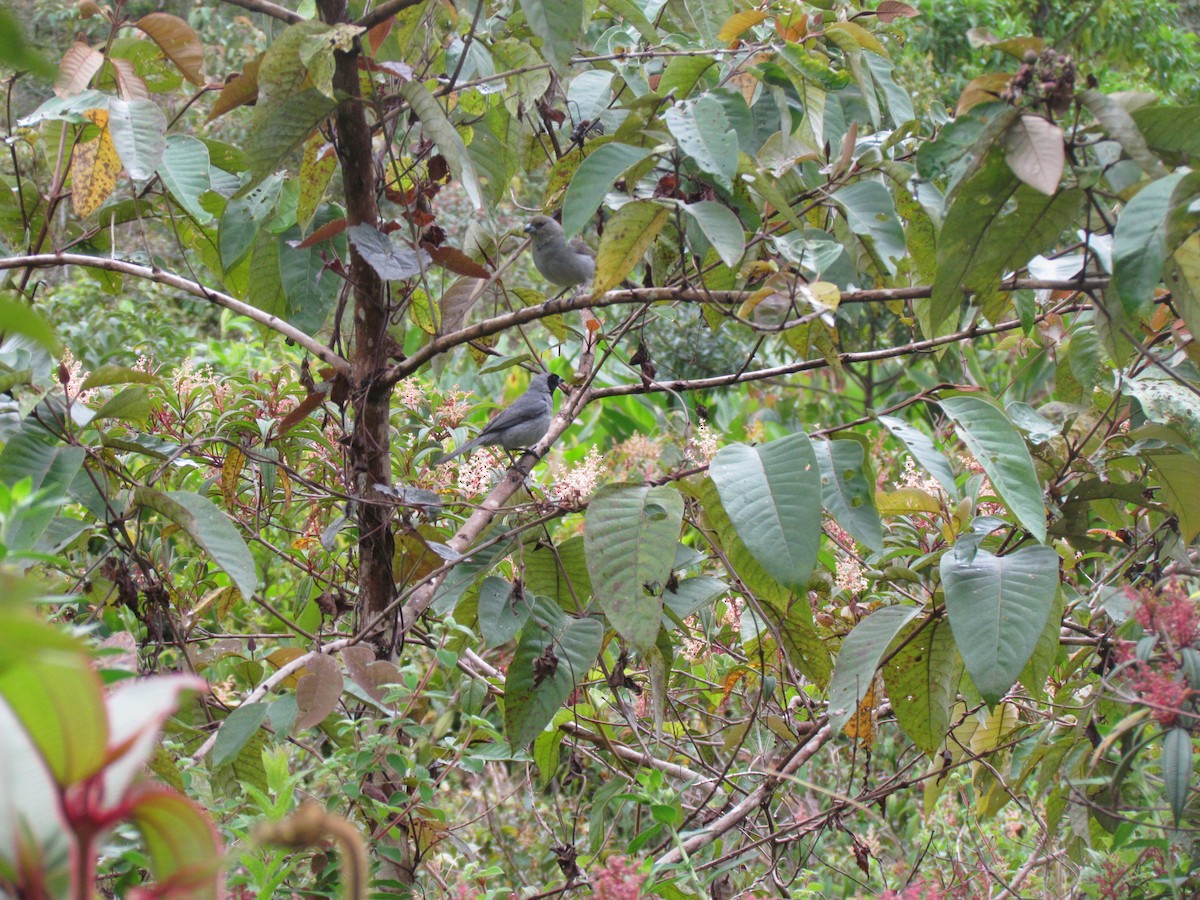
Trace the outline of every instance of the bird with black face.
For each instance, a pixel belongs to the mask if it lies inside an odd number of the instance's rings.
[[[548,216],[539,215],[532,218],[523,230],[532,236],[532,253],[535,267],[546,280],[559,287],[570,288],[591,282],[595,273],[595,253],[582,239],[575,238],[567,242],[560,224]]]
[[[506,451],[525,450],[532,447],[547,434],[553,414],[553,392],[562,382],[562,377],[552,373],[542,373],[533,378],[528,389],[509,406],[496,415],[475,438],[438,460],[439,466],[472,449],[481,446],[498,446]]]

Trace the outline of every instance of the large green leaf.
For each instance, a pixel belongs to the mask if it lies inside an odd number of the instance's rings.
[[[150,870],[158,882],[170,882],[173,890],[196,900],[214,900],[223,895],[221,872],[221,842],[213,823],[193,801],[162,786],[148,784],[137,792],[130,809],[130,818],[140,833],[150,860]]]
[[[822,503],[829,514],[857,540],[874,551],[882,550],[883,542],[882,525],[874,505],[874,484],[870,477],[863,445],[854,440],[843,439],[830,441],[814,441],[813,445],[821,470]]]
[[[681,204],[681,209],[695,221],[724,264],[732,269],[737,267],[745,252],[745,236],[741,222],[729,208],[717,201],[701,201],[691,204]]]
[[[489,648],[509,642],[524,625],[528,619],[532,608],[532,596],[526,592],[516,593],[512,584],[497,576],[488,576],[481,584],[478,597],[478,616],[481,635]]]
[[[1164,263],[1170,251],[1167,241],[1174,193],[1186,179],[1197,181],[1200,177],[1193,173],[1176,173],[1152,182],[1145,186],[1127,203],[1118,220],[1113,236],[1112,250],[1113,286],[1127,318],[1135,321],[1148,311],[1154,292],[1162,277]]]
[[[591,218],[616,180],[631,167],[642,161],[652,154],[652,149],[614,142],[601,145],[588,155],[579,166],[568,187],[563,202],[562,224],[565,235],[569,238],[579,233]]]
[[[245,597],[251,597],[258,586],[258,578],[254,562],[245,542],[229,519],[206,497],[186,491],[161,492],[150,488],[138,487],[135,492],[136,504],[166,516],[197,542],[228,575]]]
[[[621,207],[608,223],[597,251],[596,272],[593,282],[593,293],[599,295],[615,287],[637,266],[669,218],[670,210],[665,206],[651,200],[640,200],[627,203]]]
[[[1147,419],[1172,429],[1196,451],[1200,451],[1200,400],[1192,385],[1165,376],[1156,369],[1150,369],[1135,378],[1124,381],[1125,390],[1138,400]]]
[[[1165,505],[1178,517],[1180,535],[1189,545],[1200,533],[1200,503],[1196,503],[1200,495],[1200,461],[1194,455],[1178,453],[1152,453],[1146,455],[1163,487]]]
[[[962,670],[962,662],[955,645],[950,625],[945,619],[933,619],[924,624],[920,631],[899,649],[883,668],[884,686],[898,722],[905,733],[921,750],[932,756],[942,744],[949,726],[950,708],[957,695],[957,689]]]
[[[682,525],[683,498],[673,487],[623,484],[608,484],[599,489],[589,503],[585,519],[584,540],[588,569],[597,601],[614,629],[635,648],[644,652],[652,648],[657,640],[663,609],[663,594],[670,577]]]
[[[157,170],[159,176],[178,204],[199,222],[206,223],[212,219],[212,215],[201,204],[200,199],[203,194],[211,189],[210,174],[210,160],[207,146],[200,140],[184,135],[170,135],[167,140]]]
[[[881,415],[878,420],[896,437],[900,439],[919,464],[937,480],[950,497],[957,497],[957,487],[953,472],[946,457],[937,448],[930,437],[905,421],[896,417]]]
[[[829,727],[835,733],[840,732],[858,709],[859,704],[872,686],[876,671],[890,643],[905,625],[922,611],[917,606],[889,606],[876,610],[856,625],[844,640],[838,655],[828,693]]]
[[[993,149],[982,166],[961,185],[951,200],[938,242],[938,270],[930,303],[922,308],[922,327],[931,336],[955,325],[954,312],[964,303],[964,291],[981,292],[992,289],[1006,271],[1018,269],[1033,257],[1054,244],[1065,229],[1071,226],[1084,199],[1083,191],[1069,190],[1049,196],[1018,181],[999,149]]]
[[[472,205],[478,211],[483,209],[485,204],[483,189],[462,137],[447,117],[441,104],[420,81],[408,81],[400,87],[400,94],[406,100],[421,123],[423,130],[436,145],[449,166],[450,170],[459,181]]]
[[[1019,677],[1034,650],[1054,603],[1059,581],[1059,557],[1052,548],[1041,546],[1029,546],[1000,558],[983,549],[972,551],[976,545],[972,542],[962,542],[942,556],[940,567],[947,611],[958,649],[980,695],[991,705],[995,704]]]
[[[879,182],[863,180],[847,185],[832,195],[832,199],[843,211],[852,232],[860,237],[875,257],[880,267],[889,274],[895,274],[898,261],[904,258],[906,251],[905,235],[896,213],[895,205],[887,189]]]
[[[504,728],[510,745],[515,748],[525,746],[541,732],[594,664],[602,645],[604,629],[597,619],[569,617],[549,598],[535,597],[532,616],[522,630],[518,646],[505,679]]]
[[[1188,729],[1180,727],[1168,729],[1163,738],[1162,763],[1162,773],[1165,793],[1176,823],[1179,823],[1192,791],[1191,778],[1194,766],[1194,753],[1191,734]]]
[[[36,426],[29,425],[11,437],[0,453],[0,483],[10,487],[25,479],[29,479],[31,492],[43,491],[46,501],[18,507],[7,515],[5,535],[8,553],[17,553],[32,550],[68,496],[72,483],[84,463],[85,451],[82,447],[54,446],[46,433]]]
[[[167,123],[165,115],[155,102],[144,99],[125,101],[114,98],[109,101],[109,117],[108,124],[113,143],[124,167],[132,179],[138,182],[145,182],[153,176],[163,157],[166,146],[166,135]],[[207,148],[204,156],[207,163]]]
[[[582,35],[584,24],[584,0],[520,0],[520,6],[532,31],[542,42],[542,54],[555,70],[564,71],[576,49],[575,43]]]
[[[277,102],[257,105],[254,121],[245,147],[250,162],[251,180],[239,191],[239,196],[246,194],[267,176],[274,173],[294,151],[301,146],[311,133],[327,119],[336,107],[337,103],[315,88],[309,88]],[[409,82],[403,87],[409,87],[417,82]]]
[[[700,169],[713,177],[718,185],[728,191],[732,191],[732,180],[738,166],[738,137],[727,118],[724,106],[713,96],[703,95],[696,99],[676,104],[665,113],[664,120],[683,153],[690,157]]]
[[[269,708],[267,704],[259,702],[242,705],[233,710],[220,726],[213,750],[212,765],[219,767],[231,762],[236,758],[246,744],[259,728],[265,719]]]
[[[1002,410],[989,401],[975,395],[961,395],[938,400],[943,412],[955,422],[957,433],[983,467],[999,497],[1022,525],[1041,543],[1046,539],[1046,515],[1042,491],[1030,454],[1024,440]]]
[[[811,442],[806,434],[798,433],[755,447],[737,444],[722,448],[711,461],[710,474],[717,487],[723,507],[741,540],[762,568],[780,584],[798,593],[804,591],[816,560],[821,535],[821,491],[819,467]]]

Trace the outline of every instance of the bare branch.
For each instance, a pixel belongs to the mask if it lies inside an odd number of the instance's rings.
[[[0,259],[0,270],[19,268],[52,268],[76,266],[114,272],[173,287],[193,296],[216,304],[253,320],[277,332],[305,349],[342,373],[349,373],[349,363],[320,342],[281,319],[225,294],[170,272],[118,259],[70,253],[50,253]]]
[[[229,4],[242,8],[248,11],[262,14],[292,24],[305,20],[303,17],[293,11],[268,0],[223,0]]]
[[[354,24],[365,29],[369,29],[404,10],[417,5],[425,0],[387,0],[383,3],[366,13],[358,20]]]

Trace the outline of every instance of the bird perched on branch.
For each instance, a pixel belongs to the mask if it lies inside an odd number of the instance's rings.
[[[532,218],[523,230],[532,236],[532,253],[535,266],[546,280],[560,287],[568,288],[591,282],[595,272],[595,252],[582,240],[576,237],[567,243],[562,227],[554,219],[541,215]]]
[[[483,446],[498,446],[507,451],[531,448],[548,432],[553,413],[552,393],[562,382],[562,377],[551,373],[542,373],[533,378],[527,390],[510,405],[494,417],[475,438],[440,459],[439,466],[476,447]]]

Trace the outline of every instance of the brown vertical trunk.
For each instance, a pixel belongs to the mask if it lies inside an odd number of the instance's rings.
[[[374,616],[393,600],[391,515],[388,504],[369,502],[378,496],[373,485],[391,483],[389,418],[391,387],[378,378],[387,360],[387,317],[385,284],[351,244],[349,272],[352,286],[354,318],[352,364],[354,431],[349,451],[356,492],[365,502],[358,503],[358,611],[361,617]],[[341,165],[348,224],[377,224],[378,213],[371,130],[360,94],[357,52],[337,53],[333,87],[349,98],[340,104],[335,117],[337,151]],[[346,0],[319,0],[320,17],[329,24],[345,20]],[[391,633],[382,638],[390,647]]]

